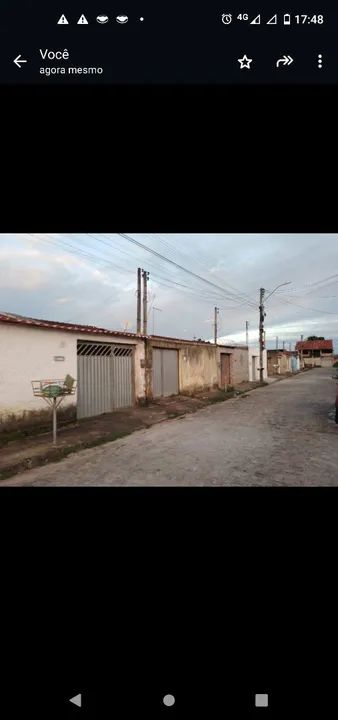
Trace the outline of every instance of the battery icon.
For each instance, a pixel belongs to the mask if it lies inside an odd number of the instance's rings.
[[[291,15],[289,14],[284,14],[284,25],[290,25],[291,23]]]

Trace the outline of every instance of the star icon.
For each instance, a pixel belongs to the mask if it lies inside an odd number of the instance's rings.
[[[251,69],[250,66],[251,62],[252,64],[253,59],[249,59],[246,54],[242,57],[244,58],[238,59],[238,61],[240,64],[240,69],[245,69],[243,68]]]

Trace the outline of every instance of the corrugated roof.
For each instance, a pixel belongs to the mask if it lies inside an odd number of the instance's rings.
[[[300,341],[296,343],[296,349],[300,351],[303,350],[324,350],[324,349],[333,351],[333,340],[319,340],[315,341]]]

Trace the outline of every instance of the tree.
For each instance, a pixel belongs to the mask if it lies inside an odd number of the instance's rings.
[[[307,341],[322,341],[326,339],[323,337],[315,336],[311,336],[307,338]]]

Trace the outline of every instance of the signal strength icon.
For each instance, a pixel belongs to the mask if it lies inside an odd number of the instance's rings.
[[[257,17],[253,19],[250,23],[251,24],[260,24],[261,22],[261,16],[260,14],[256,16]]]
[[[277,24],[277,14],[275,14],[267,23],[268,24],[272,24],[270,25]]]

